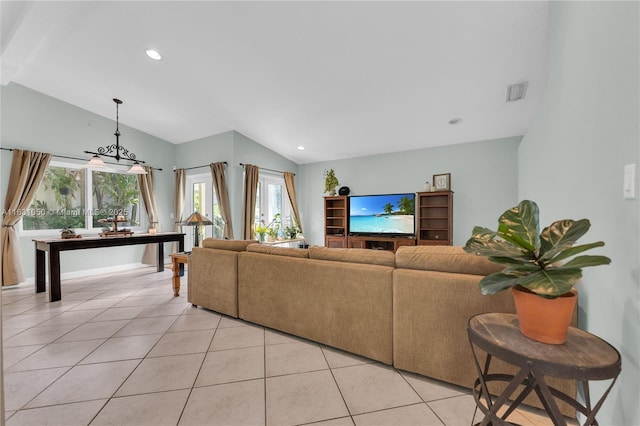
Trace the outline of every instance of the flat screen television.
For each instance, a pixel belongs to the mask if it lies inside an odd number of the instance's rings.
[[[402,236],[415,236],[415,193],[402,193],[400,194],[389,194],[354,196],[349,197],[350,210],[349,219],[349,235]]]

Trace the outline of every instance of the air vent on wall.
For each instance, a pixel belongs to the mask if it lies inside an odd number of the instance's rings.
[[[520,100],[524,98],[527,90],[528,82],[527,81],[518,83],[507,86],[506,102],[511,102]]]

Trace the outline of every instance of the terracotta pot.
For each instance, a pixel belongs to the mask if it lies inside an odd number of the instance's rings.
[[[564,344],[577,301],[577,291],[574,289],[570,292],[553,299],[549,299],[541,297],[521,286],[512,287],[512,292],[519,321],[520,330],[523,335],[539,342],[551,344]]]

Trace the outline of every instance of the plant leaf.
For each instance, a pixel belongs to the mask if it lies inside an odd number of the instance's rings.
[[[528,200],[523,200],[516,206],[504,212],[499,219],[499,224],[497,234],[505,240],[529,252],[537,253],[540,245],[539,228],[539,212],[538,207],[535,202]]]
[[[576,282],[582,277],[582,271],[578,268],[569,268],[562,267],[546,270],[542,270],[533,274],[520,278],[518,283],[537,294],[547,296],[559,296],[570,291]]]
[[[562,266],[561,268],[582,268],[586,267],[603,265],[611,263],[611,259],[605,256],[595,255],[585,255],[576,257]]]
[[[497,233],[487,228],[474,226],[472,237],[466,243],[464,250],[469,253],[491,257],[495,257],[504,258],[502,257],[518,258],[524,261],[529,261],[528,255],[519,248],[510,243],[497,238]]]
[[[529,262],[523,262],[518,264],[513,264],[509,266],[502,271],[503,272],[508,275],[517,276],[528,275],[536,272],[537,271],[541,270],[535,263]]]
[[[518,284],[518,280],[522,277],[514,277],[506,274],[502,272],[497,272],[483,277],[479,283],[480,290],[483,295],[492,295],[497,293],[501,291],[514,286]]]
[[[539,269],[528,257],[524,256],[521,258],[515,258],[511,256],[506,257],[502,256],[489,256],[487,259],[495,263],[498,263],[506,265],[512,265],[518,267],[528,267],[530,266],[535,269]]]
[[[561,251],[557,253],[554,257],[545,262],[545,264],[552,264],[560,261],[593,248],[600,247],[604,246],[604,242],[599,242],[591,243],[572,247]]]
[[[541,243],[539,256],[541,261],[546,262],[555,257],[560,252],[573,246],[577,241],[581,237],[590,229],[590,223],[588,219],[583,219],[576,221],[569,219],[554,221],[550,226],[545,228],[540,235]]]

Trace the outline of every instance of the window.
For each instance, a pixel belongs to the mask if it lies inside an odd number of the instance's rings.
[[[21,225],[23,234],[55,234],[65,228],[97,233],[107,226],[99,220],[115,216],[124,216],[125,220],[124,227],[141,229],[141,196],[136,176],[117,171],[94,171],[78,165],[52,161],[45,173],[45,177],[35,196],[34,200],[24,213]]]
[[[92,227],[101,229],[102,225],[98,220],[116,216],[124,216],[127,225],[131,227],[137,227],[141,225],[140,220],[140,208],[141,196],[137,177],[134,175],[123,173],[92,171],[92,205],[93,209],[92,220]]]
[[[255,223],[263,222],[267,226],[271,224],[274,220],[279,221],[281,229],[291,220],[291,208],[289,198],[286,192],[284,177],[261,173],[258,184],[256,199]]]
[[[185,205],[183,215],[183,220],[196,211],[202,214],[208,218],[213,222],[213,226],[209,225],[208,226],[198,227],[198,240],[201,241],[206,237],[223,238],[224,222],[222,219],[218,202],[213,185],[212,178],[210,173],[205,174],[189,175],[186,179],[186,186]],[[195,227],[183,226],[183,231],[186,235],[185,242],[185,250],[188,251],[193,247]]]

